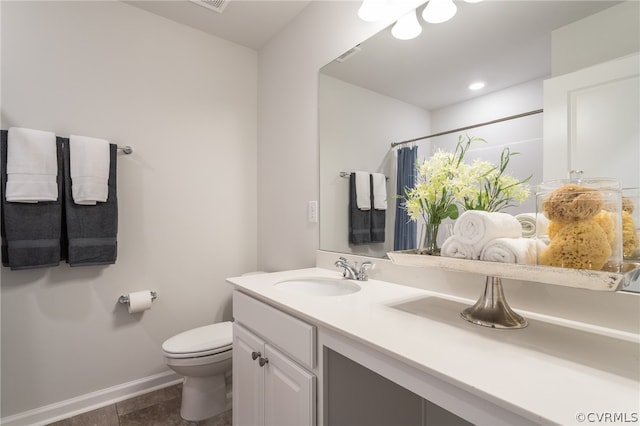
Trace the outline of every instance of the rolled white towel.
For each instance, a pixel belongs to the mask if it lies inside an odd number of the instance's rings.
[[[452,233],[464,243],[473,245],[477,251],[481,251],[485,244],[491,240],[502,237],[513,238],[517,238],[521,236],[522,232],[522,228],[519,221],[513,216],[509,214],[498,212],[491,212],[470,210],[465,212],[456,220]]]
[[[520,264],[529,265],[535,265],[537,262],[537,240],[529,238],[497,238],[488,242],[481,251],[480,260],[495,262]]]
[[[461,241],[461,239],[454,235],[447,238],[442,245],[440,254],[445,257],[449,257],[467,259],[479,259],[480,251],[476,249],[474,245],[465,243]]]
[[[547,228],[549,221],[543,214],[531,213],[524,213],[514,216],[520,222],[522,229],[522,237],[529,238],[536,237],[537,234],[542,235],[547,233]]]

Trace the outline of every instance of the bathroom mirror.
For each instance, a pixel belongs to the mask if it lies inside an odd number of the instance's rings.
[[[348,179],[339,174],[360,170],[384,173],[389,179],[388,196],[395,195],[395,155],[391,143],[420,137],[543,108],[543,81],[564,70],[552,70],[551,31],[599,13],[625,2],[588,1],[486,1],[478,3],[455,2],[459,11],[452,20],[441,24],[428,24],[419,18],[423,30],[419,37],[405,41],[394,39],[388,27],[320,69],[319,102],[320,191],[320,248],[324,250],[380,257],[393,249],[394,202],[390,202],[386,217],[385,242],[365,245],[350,245],[348,241]],[[506,141],[500,139],[505,132],[520,141],[525,140],[529,144],[516,147],[521,154],[509,168],[512,174],[524,177],[533,173],[532,185],[543,180],[542,114],[533,114],[526,117],[426,140],[418,144],[418,159],[426,158],[435,148],[452,149],[460,134],[482,137],[497,144],[481,148],[476,156],[496,161]],[[474,93],[466,89],[477,78],[487,82],[485,89]],[[531,198],[521,211],[536,211]],[[593,28],[594,34],[602,34],[598,28]]]

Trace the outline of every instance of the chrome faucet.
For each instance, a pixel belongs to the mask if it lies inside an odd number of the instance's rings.
[[[373,268],[374,264],[370,261],[366,261],[361,264],[359,269],[356,261],[355,266],[350,264],[348,260],[344,257],[340,257],[334,264],[335,266],[343,269],[343,276],[348,279],[354,279],[358,281],[367,281],[368,277],[366,273],[367,270]]]

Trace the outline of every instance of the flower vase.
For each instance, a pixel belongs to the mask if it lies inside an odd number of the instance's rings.
[[[437,240],[440,224],[439,222],[437,223],[430,222],[423,225],[421,234],[419,250],[420,254],[436,255],[440,255],[440,249]]]

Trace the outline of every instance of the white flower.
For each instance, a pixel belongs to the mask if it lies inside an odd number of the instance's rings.
[[[458,204],[466,210],[500,211],[514,202],[523,202],[530,195],[527,183],[531,176],[521,181],[505,173],[510,157],[515,154],[505,148],[501,155],[498,167],[489,162],[477,159],[470,165],[464,162],[464,157],[472,142],[477,141],[484,141],[483,139],[460,136],[454,152],[438,150],[431,157],[416,165],[416,184],[414,188],[406,189],[404,195],[399,197],[404,200],[404,206],[410,218],[416,222],[420,217],[427,223],[440,224],[444,218],[456,219],[459,213]]]
[[[466,210],[474,210],[499,211],[507,207],[512,206],[514,202],[521,203],[527,199],[529,195],[529,189],[527,183],[530,180],[531,176],[523,180],[519,180],[505,172],[511,157],[517,153],[510,153],[509,148],[505,148],[502,153],[499,166],[495,166],[487,161],[479,160],[474,160],[470,173],[470,180],[474,181],[473,186],[465,193],[458,196],[458,200]]]

